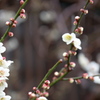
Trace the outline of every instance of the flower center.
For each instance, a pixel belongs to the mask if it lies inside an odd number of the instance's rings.
[[[6,99],[2,98],[0,100],[4,100]]]
[[[0,76],[4,75],[4,71],[0,70]]]
[[[67,35],[65,38],[68,40],[71,40],[72,36],[71,35]]]
[[[0,60],[0,66],[4,65],[3,64],[3,60]]]

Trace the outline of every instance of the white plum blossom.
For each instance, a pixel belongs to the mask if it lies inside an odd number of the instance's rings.
[[[88,64],[87,65],[87,71],[89,74],[90,75],[97,75],[99,72],[99,64],[94,61],[92,61]]]
[[[84,70],[87,71],[88,75],[90,76],[99,75],[100,73],[99,72],[99,68],[100,68],[98,63],[94,61],[88,61],[90,60],[86,57],[85,56],[83,53],[80,53],[78,57],[78,59],[79,63]],[[94,83],[100,84],[100,80],[99,76],[95,76],[94,79]]]
[[[66,42],[67,45],[73,42],[76,37],[77,36],[73,33],[69,34],[70,33],[66,33],[62,35],[62,39],[65,43]]]
[[[10,70],[8,68],[11,64],[12,63],[14,62],[10,60],[6,60],[6,58],[1,55],[2,52],[3,54],[6,50],[6,48],[4,47],[2,42],[0,42],[0,96],[0,100],[10,100],[11,98],[12,97],[8,95],[4,95],[6,94],[2,91],[6,90],[4,89],[8,87],[8,85],[6,81],[7,80],[9,75],[10,75],[9,72]]]
[[[89,59],[82,53],[81,52],[78,56],[78,61],[82,68],[83,69],[86,71],[87,71],[87,64],[89,64]]]
[[[5,94],[3,91],[0,91],[0,98],[6,95]]]
[[[5,95],[5,93],[1,91],[0,92],[0,100],[10,100],[11,98],[11,96],[7,95]]]
[[[49,100],[45,97],[39,97],[38,100]]]
[[[73,43],[74,47],[76,47],[78,49],[82,49],[81,44],[81,43],[80,39],[76,38],[77,39],[74,39]]]
[[[1,54],[0,55],[0,67],[8,68],[8,67],[14,62],[10,60],[6,61],[7,60],[3,58]]]
[[[99,84],[100,84],[100,77],[99,76],[95,76],[94,79],[94,83]]]
[[[4,47],[2,42],[0,42],[0,53],[4,53],[6,50],[6,48]]]
[[[4,89],[8,87],[8,86],[7,82],[5,81],[7,80],[0,80],[0,91],[6,90]]]
[[[0,77],[5,76],[5,77],[9,76],[9,72],[10,70],[6,68],[0,67]]]
[[[72,34],[66,33],[62,35],[62,40],[68,45],[71,43],[73,43],[74,47],[78,49],[83,49],[81,47],[81,43],[80,39],[76,38],[76,37],[75,33],[70,33]]]

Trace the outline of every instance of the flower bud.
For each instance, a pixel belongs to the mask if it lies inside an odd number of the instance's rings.
[[[48,85],[50,84],[50,81],[48,80],[47,79],[44,83]]]
[[[79,21],[80,17],[79,16],[75,16],[75,20],[78,21]]]
[[[47,96],[48,98],[49,94],[48,92],[44,92],[43,94],[46,98]]]
[[[85,72],[82,76],[83,78],[88,79],[88,74],[86,73]]]
[[[10,18],[10,22],[11,20],[13,23],[14,19],[15,18]]]
[[[25,9],[23,9],[19,12],[25,14]]]
[[[21,13],[20,16],[20,18],[26,19],[26,15]]]
[[[18,23],[15,19],[14,22],[14,24],[17,24]]]
[[[75,67],[76,65],[74,62],[70,62],[70,65],[71,67]]]
[[[83,32],[83,27],[77,27],[79,28],[75,29],[75,32],[79,34],[82,34]]]
[[[81,84],[81,80],[80,79],[76,79],[75,81],[77,84]]]
[[[88,10],[84,10],[84,13],[85,15],[88,14]]]
[[[93,4],[95,2],[92,0],[90,0],[90,4]]]
[[[10,24],[9,20],[8,22],[7,20],[5,24],[9,26]]]
[[[12,37],[14,36],[13,32],[8,32],[8,34],[11,38]]]
[[[24,4],[24,1],[22,0],[20,0],[20,5]]]
[[[43,84],[42,87],[44,89],[49,89],[51,87],[49,85],[45,84]]]
[[[16,23],[15,25],[13,22],[12,27],[16,27]]]
[[[59,72],[55,71],[57,72],[54,72],[55,77],[56,76],[59,76]]]
[[[90,76],[89,77],[90,80],[94,81],[94,77]]]
[[[69,78],[69,82],[72,83],[74,82],[74,79],[73,78]]]
[[[73,25],[77,25],[77,23],[79,22],[75,21],[74,20]]]

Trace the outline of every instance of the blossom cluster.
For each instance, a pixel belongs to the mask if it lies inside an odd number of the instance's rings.
[[[6,51],[6,48],[4,47],[2,42],[0,42],[0,96],[0,100],[10,100],[11,98],[11,96],[5,94],[4,90],[6,90],[4,89],[8,87],[8,85],[6,81],[7,79],[8,81],[8,77],[10,74],[9,73],[10,69],[9,71],[9,66],[10,66],[12,62],[13,64],[13,61],[7,60],[6,59],[6,58],[1,55],[3,53]]]
[[[43,84],[42,85],[42,91],[39,90],[38,87],[33,87],[34,94],[33,92],[30,92],[28,93],[30,98],[34,98],[36,100],[47,100],[49,99],[45,98],[49,96],[49,93],[46,91],[50,89],[50,81],[49,80],[45,80]]]

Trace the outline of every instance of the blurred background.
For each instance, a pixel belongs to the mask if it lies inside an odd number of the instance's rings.
[[[8,36],[4,42],[4,44],[7,49],[6,53],[4,54],[9,60],[13,60],[14,62],[10,68],[10,75],[8,83],[9,83],[9,88],[6,89],[7,94],[11,95],[12,96],[12,100],[28,100],[28,92],[31,91],[33,86],[37,86],[42,79],[46,73],[58,60],[58,59],[62,58],[62,53],[69,50],[68,49],[68,48],[64,42],[62,42],[61,38],[62,34],[67,33],[67,32],[71,33],[74,27],[73,24],[74,18],[75,16],[80,14],[79,9],[83,7],[86,1],[87,0],[29,0],[29,1],[25,8],[27,17],[25,20],[18,18],[18,23],[16,28],[12,28],[12,30],[10,30],[14,32],[14,37],[10,38]],[[94,0],[94,4],[88,6],[89,12],[90,13],[83,17],[81,24],[84,28],[84,34],[79,37],[82,41],[82,51],[78,51],[78,55],[81,52],[85,54],[85,55],[90,61],[94,61],[99,64],[100,64],[100,0]],[[100,100],[100,85],[92,82],[88,80],[82,80],[82,84],[78,85],[74,84],[76,83],[71,84],[68,82],[60,82],[50,89],[50,93],[49,100]],[[2,36],[7,28],[5,24],[5,22],[14,16],[19,7],[19,1],[21,0],[0,0],[0,37]],[[85,72],[81,67],[81,66],[78,62],[78,56],[75,57],[71,59],[77,63],[77,65],[74,71],[69,74],[68,77],[73,76],[78,76],[82,75],[83,72]],[[64,65],[62,63],[58,68],[57,70],[61,69]],[[50,78],[51,79],[53,75],[51,75]]]

